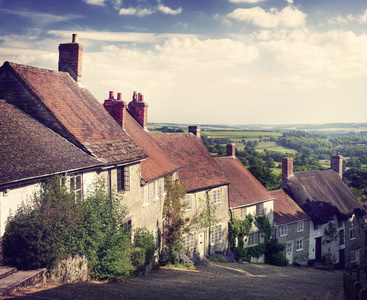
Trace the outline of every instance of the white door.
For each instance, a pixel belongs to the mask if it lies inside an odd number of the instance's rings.
[[[205,231],[200,231],[198,235],[198,240],[197,251],[200,256],[201,257],[205,257],[205,246],[206,242],[205,235]]]
[[[286,244],[286,257],[288,260],[290,265],[291,264],[293,263],[293,242],[289,242],[287,243]]]

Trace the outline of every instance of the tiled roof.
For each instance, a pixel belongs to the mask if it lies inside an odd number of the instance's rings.
[[[216,162],[230,182],[229,189],[229,198],[230,208],[238,207],[265,201],[273,198],[266,189],[243,165],[240,161],[235,158],[227,156],[229,157],[220,157],[214,158]]]
[[[299,207],[295,201],[291,198],[281,189],[269,192],[274,198],[275,196],[274,203],[274,221],[278,224],[283,224],[295,222],[300,220],[309,219],[309,216]]]
[[[127,132],[134,140],[149,156],[141,164],[141,171],[142,179],[147,182],[169,174],[179,169],[181,165],[176,162],[166,151],[161,148],[150,133],[144,130],[140,124],[126,111],[125,117],[125,128]]]
[[[340,218],[345,220],[352,216],[352,214],[363,214],[363,209],[349,189],[343,182],[338,173],[333,170],[326,170],[322,171],[314,170],[308,170],[310,171],[296,172],[283,181],[281,187],[291,198],[295,200],[300,207],[316,222],[319,224],[324,224],[328,222],[333,214],[335,214]]]
[[[28,179],[62,172],[76,170],[100,165],[102,163],[84,152],[74,145],[31,117],[4,100],[0,100],[0,167],[0,184],[5,184],[24,179]]]
[[[153,135],[156,140],[178,163],[182,165],[178,172],[179,177],[181,181],[186,187],[187,191],[191,192],[228,184],[228,181],[213,159],[200,139],[191,133],[160,133]]]
[[[2,72],[14,71],[15,75],[22,83],[46,112],[47,116],[39,114],[35,115],[31,104],[16,103],[15,106],[24,105],[21,109],[25,111],[39,120],[47,126],[53,129],[66,138],[76,144],[80,143],[89,151],[98,157],[103,159],[107,163],[123,163],[141,159],[147,157],[144,152],[121,128],[87,89],[80,87],[72,78],[68,73],[47,70],[13,63],[6,62],[0,70]],[[0,91],[2,94],[6,95],[6,91]],[[1,89],[8,89],[4,85]]]

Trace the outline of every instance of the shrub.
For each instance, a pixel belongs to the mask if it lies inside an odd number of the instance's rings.
[[[144,269],[145,265],[145,250],[141,248],[137,247],[133,247],[131,251],[131,260],[132,264],[138,272],[142,271]]]
[[[270,239],[267,244],[266,242],[265,255],[265,262],[273,265],[280,266],[285,266],[289,263],[284,252],[285,246],[284,244],[279,244],[277,240],[275,239]]]
[[[145,264],[148,265],[154,258],[155,252],[158,248],[154,238],[153,234],[146,229],[144,228],[139,228],[135,230],[134,235],[134,241],[133,246],[136,247],[143,249],[145,253]]]

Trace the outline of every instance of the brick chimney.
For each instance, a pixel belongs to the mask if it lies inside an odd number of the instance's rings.
[[[284,157],[282,160],[282,180],[284,180],[286,179],[293,174],[293,158],[289,157]]]
[[[188,129],[189,132],[194,134],[195,135],[199,138],[201,138],[201,127],[199,126],[189,126]]]
[[[78,43],[78,38],[77,34],[72,34],[72,43],[59,44],[59,64],[58,69],[59,71],[68,72],[73,79],[77,82],[81,82],[82,72],[82,60],[83,46]]]
[[[140,125],[146,130],[147,128],[147,115],[148,105],[144,100],[144,96],[141,94],[134,91],[133,95],[132,100],[128,105],[128,110],[129,112]]]
[[[332,169],[337,172],[340,176],[341,177],[342,177],[343,169],[343,155],[342,157],[338,151],[337,155],[332,156],[331,159],[331,169]]]
[[[126,110],[127,105],[125,101],[122,101],[121,93],[117,93],[117,99],[114,99],[114,92],[110,90],[109,95],[109,99],[105,100],[103,105],[104,107],[107,111],[116,121],[120,126],[124,129]]]
[[[235,153],[236,145],[232,143],[230,143],[226,145],[227,155],[227,156],[231,156],[231,157],[235,158]]]

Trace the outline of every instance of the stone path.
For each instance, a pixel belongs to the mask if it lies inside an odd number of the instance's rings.
[[[194,271],[189,271],[164,268],[155,273],[137,278],[125,279],[120,282],[112,283],[89,282],[80,284],[44,287],[40,289],[31,289],[20,291],[9,297],[13,299],[146,299],[250,299],[298,299],[313,299],[336,300],[343,299],[342,283],[343,277],[341,271],[330,272],[302,267],[277,267],[261,264],[211,263],[207,266],[200,266]]]

